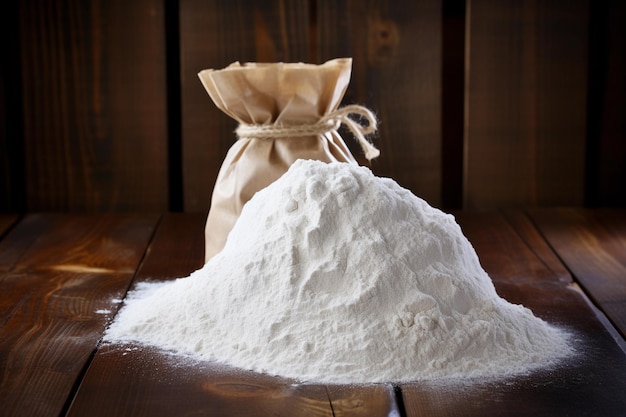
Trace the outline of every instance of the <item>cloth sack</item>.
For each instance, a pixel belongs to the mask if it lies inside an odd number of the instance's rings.
[[[229,150],[220,169],[213,192],[205,229],[205,262],[222,250],[229,233],[239,216],[243,206],[255,193],[280,177],[298,159],[312,159],[326,162],[337,161],[356,164],[356,160],[337,131],[341,124],[345,124],[360,142],[368,159],[378,156],[379,151],[365,139],[366,135],[376,130],[376,120],[372,113],[364,107],[354,105],[338,108],[349,83],[352,63],[352,58],[338,58],[319,65],[300,63],[234,63],[221,70],[206,69],[198,74],[201,81],[216,106],[240,124],[236,131],[238,139]]]

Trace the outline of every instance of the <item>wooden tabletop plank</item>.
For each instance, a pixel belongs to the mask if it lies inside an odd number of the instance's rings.
[[[106,345],[99,349],[82,383],[67,416],[150,416],[253,416],[319,416],[332,417],[332,412],[326,391],[324,386],[304,386],[257,373],[241,371],[207,362],[195,362],[161,352],[153,348],[130,345]]]
[[[0,326],[5,322],[12,309],[20,303],[29,303],[28,293],[37,298],[41,280],[45,286],[51,283],[41,274],[31,274],[36,271],[54,274],[65,272],[70,273],[58,279],[72,279],[72,274],[100,276],[121,273],[126,276],[133,274],[156,224],[157,216],[111,215],[87,215],[36,214],[26,216],[0,243],[0,264],[5,272],[0,289],[3,295],[0,299]],[[118,287],[118,296],[124,296],[127,285]],[[9,271],[13,278],[8,279]]]
[[[157,215],[36,215],[25,218],[1,243],[0,252],[6,249],[8,253],[3,253],[11,266],[0,286],[2,297],[2,326],[0,330],[0,368],[3,372],[0,384],[0,402],[3,414],[14,416],[57,416],[62,413],[75,384],[94,351],[105,327],[119,304],[116,300],[124,295],[141,260],[158,220]],[[17,244],[21,251],[15,251],[11,244]]]
[[[573,279],[569,271],[543,237],[527,214],[523,210],[515,209],[507,209],[502,213],[508,222],[530,250],[542,261],[549,270],[553,272],[560,282],[571,283]]]
[[[595,303],[607,316],[625,339],[626,337],[626,209],[603,209],[559,208],[557,209],[537,209],[529,210],[529,214],[543,235],[572,273],[575,279]]]
[[[542,282],[546,280],[572,282],[570,275],[564,275],[564,269],[553,265],[549,266],[540,258],[535,255],[534,241],[527,242],[520,238],[520,233],[515,229],[520,225],[514,225],[498,212],[492,211],[466,211],[453,213],[463,232],[475,249],[480,248],[480,263],[486,269],[491,270],[491,278],[495,281],[502,280],[524,282]],[[501,264],[508,267],[504,270],[500,269]]]
[[[51,221],[45,221],[43,216],[39,215],[28,215],[22,219],[16,227],[19,231],[14,230],[6,235],[0,242],[0,271],[7,271],[11,270],[29,247],[41,234],[46,234],[53,225]]]
[[[155,280],[165,280],[185,276],[202,267],[204,262],[204,226],[206,219],[206,214],[196,213],[165,213],[156,232],[154,241],[150,246],[145,260],[138,271],[136,281]]]
[[[561,366],[501,381],[477,381],[473,383],[441,384],[414,383],[401,385],[404,406],[407,416],[482,416],[487,415],[510,416],[546,416],[559,415],[582,416],[592,415],[621,416],[626,408],[626,379],[626,356],[594,313],[582,294],[566,282],[536,255],[545,249],[532,250],[513,227],[507,227],[505,217],[497,213],[464,213],[457,218],[468,238],[473,244],[486,271],[492,276],[499,295],[511,302],[526,305],[538,316],[552,323],[565,326],[575,335],[578,355]]]
[[[47,233],[54,228],[54,222],[50,220],[46,220],[44,216],[38,215],[29,215],[22,219],[12,232],[7,234],[0,242],[0,282],[4,281],[7,272],[12,270],[18,261],[37,238],[41,235]],[[0,327],[4,325],[5,321],[10,313],[21,301],[26,293],[34,291],[37,287],[28,283],[28,276],[18,281],[13,280],[0,286],[2,290],[2,297],[0,297]]]
[[[249,372],[245,372],[207,362],[202,363],[185,361],[152,348],[133,345],[128,346],[104,345],[97,352],[80,386],[69,411],[69,416],[131,416],[140,415],[163,416],[198,415],[231,416],[266,415],[291,416],[332,416],[332,410],[325,387],[316,385],[299,385],[292,381]],[[161,222],[134,283],[155,279],[164,280],[182,277],[201,266],[204,254],[203,235],[205,217],[192,215],[166,215]]]

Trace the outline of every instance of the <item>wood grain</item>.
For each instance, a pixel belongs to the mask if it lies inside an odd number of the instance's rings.
[[[563,326],[573,333],[577,356],[555,367],[503,380],[442,383],[414,383],[401,385],[403,398],[407,416],[482,416],[487,415],[510,416],[592,415],[621,416],[626,405],[626,399],[623,395],[626,385],[623,376],[626,371],[626,357],[609,332],[589,307],[583,295],[555,276],[549,265],[542,262],[533,250],[520,250],[525,244],[512,227],[503,227],[507,222],[501,215],[492,212],[490,218],[480,215],[459,216],[459,221],[481,259],[493,259],[483,263],[486,271],[492,276],[498,293],[510,302],[526,305],[538,316],[553,324]],[[520,264],[533,265],[524,273],[533,274],[534,278],[522,279]],[[497,262],[490,256],[493,250],[504,256]],[[492,225],[501,230],[494,235]],[[509,253],[515,253],[515,259],[508,257]]]
[[[54,222],[46,220],[46,215],[38,214],[32,214],[23,217],[13,232],[4,237],[0,242],[0,271],[8,271],[14,268],[16,263],[21,259],[23,255],[37,239],[40,236],[50,232],[55,226]]]
[[[606,314],[620,332],[622,337],[626,336],[626,211],[621,209],[605,209],[589,210],[578,208],[563,208],[561,209],[537,209],[529,210],[529,214],[547,241],[569,269],[576,280],[600,309]]]
[[[471,2],[469,13],[468,81],[466,85],[466,115],[465,196],[464,209],[545,205],[579,205],[583,203],[586,121],[588,0],[563,2],[553,1],[476,0]]]
[[[235,61],[264,62],[310,62],[309,51],[309,4],[308,0],[272,1],[261,3],[250,0],[214,0],[210,1],[191,0],[180,3],[181,76],[183,149],[184,207],[186,212],[207,212],[217,173],[228,150],[236,138],[234,134],[235,122],[219,110],[212,102],[199,80],[196,73],[209,68],[220,69]]]
[[[0,243],[0,253],[4,256],[2,264],[11,265],[10,271],[25,273],[40,270],[49,270],[85,272],[95,268],[104,268],[111,272],[134,273],[138,261],[142,257],[147,241],[151,236],[159,216],[147,214],[105,214],[101,215],[91,214],[30,214]],[[79,271],[80,267],[85,267],[86,271]]]
[[[0,271],[2,278],[0,289],[3,295],[0,299],[0,323],[5,324],[19,305],[31,303],[31,297],[41,297],[38,291],[41,287],[42,291],[54,281],[53,290],[70,285],[64,281],[73,282],[73,275],[80,276],[106,277],[105,282],[120,274],[126,283],[117,287],[118,293],[113,295],[107,294],[105,298],[122,298],[129,284],[129,277],[134,272],[157,220],[157,216],[135,215],[100,215],[33,214],[24,217],[14,229],[0,243]],[[96,300],[102,297],[96,293],[90,293]],[[82,285],[81,279],[76,278],[76,284]],[[55,278],[46,279],[46,272]]]
[[[164,22],[162,1],[150,0],[129,2],[118,0],[104,2],[63,0],[59,1],[29,0],[20,3],[23,124],[27,211],[74,211],[141,210],[164,211],[168,206],[167,167]]]
[[[115,300],[123,297],[153,232],[157,220],[157,216],[89,216],[40,215],[30,217],[23,228],[19,224],[2,242],[3,246],[12,242],[27,243],[19,246],[24,250],[0,283],[0,291],[3,295],[0,305],[0,367],[1,371],[0,399],[3,414],[14,416],[41,416],[60,415],[77,379],[81,375],[118,304]],[[23,237],[37,231],[37,225],[41,226],[33,238]]]
[[[414,2],[341,1],[321,0],[317,2],[317,41],[320,61],[341,56],[353,56],[353,68],[351,84],[344,100],[345,104],[357,103],[365,105],[375,112],[380,122],[379,133],[374,140],[381,151],[381,156],[372,162],[372,169],[379,175],[391,177],[399,183],[434,205],[441,205],[441,12],[442,4],[441,0]],[[361,153],[351,140],[347,140],[355,155],[364,163]]]

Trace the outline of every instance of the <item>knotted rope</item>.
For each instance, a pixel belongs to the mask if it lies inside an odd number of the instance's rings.
[[[368,141],[365,136],[377,130],[377,122],[373,113],[368,109],[359,105],[347,105],[323,116],[318,121],[313,123],[293,125],[273,124],[262,125],[258,124],[249,124],[241,123],[235,131],[239,138],[252,138],[263,139],[286,138],[294,138],[308,136],[313,136],[333,131],[337,131],[342,124],[346,125],[355,137],[361,146],[366,158],[370,160],[379,156],[380,152],[373,144]],[[367,124],[363,124],[349,116],[354,114],[361,116],[367,121]]]

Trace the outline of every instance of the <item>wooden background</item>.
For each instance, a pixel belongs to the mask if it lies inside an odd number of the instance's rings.
[[[382,156],[371,164],[375,173],[391,177],[437,207],[474,209],[525,206],[626,206],[626,11],[626,2],[619,0],[455,0],[385,1],[361,0],[22,0],[3,2],[0,20],[3,29],[0,97],[0,212],[44,211],[173,211],[206,212],[218,168],[234,139],[234,122],[214,107],[195,74],[204,68],[221,68],[234,61],[302,61],[320,63],[333,57],[354,57],[353,76],[343,104],[362,103],[376,112],[382,124],[376,141]]]

